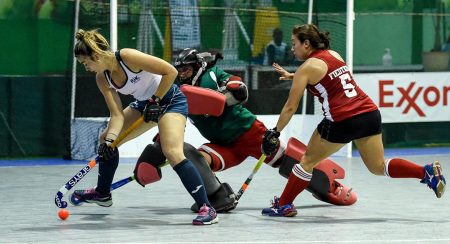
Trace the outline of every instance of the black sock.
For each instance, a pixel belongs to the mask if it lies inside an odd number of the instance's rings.
[[[99,162],[98,179],[96,190],[99,194],[104,195],[110,194],[110,190],[116,169],[117,169],[119,161],[119,153],[117,149],[116,148],[116,152],[113,157],[109,160],[103,162],[103,160]]]
[[[201,177],[199,173],[192,162],[187,159],[185,159],[173,168],[176,172],[180,178],[183,184],[187,190],[194,199],[199,207],[203,206],[204,202],[207,206],[211,206],[208,200],[205,188]]]

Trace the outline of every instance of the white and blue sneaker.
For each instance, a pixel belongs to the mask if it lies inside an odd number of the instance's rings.
[[[273,201],[272,199],[271,202],[271,206],[262,210],[262,215],[274,217],[293,217],[297,215],[297,211],[295,207],[292,203],[281,206],[279,206],[279,198],[275,196]]]
[[[427,184],[429,188],[431,188],[435,193],[437,198],[441,198],[445,191],[446,181],[443,175],[442,169],[440,163],[436,161],[435,163],[425,165],[424,168],[425,174],[424,179],[420,182],[426,184]]]

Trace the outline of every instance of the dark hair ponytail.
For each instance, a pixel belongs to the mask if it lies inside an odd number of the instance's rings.
[[[329,49],[330,47],[330,41],[329,34],[331,34],[327,31],[325,32],[319,32],[319,35],[322,40],[321,44],[323,44],[323,49]]]
[[[324,50],[330,48],[330,43],[329,32],[320,32],[318,28],[315,25],[311,24],[307,24],[303,25],[300,25],[294,26],[292,33],[294,35],[303,43],[304,41],[309,40],[309,41],[311,45],[314,49],[320,49]]]

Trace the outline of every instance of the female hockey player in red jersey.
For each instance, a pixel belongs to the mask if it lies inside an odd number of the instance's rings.
[[[266,131],[262,144],[262,149],[265,154],[269,155],[275,152],[279,142],[278,138],[282,130],[286,127],[297,108],[305,89],[317,96],[322,105],[324,118],[318,125],[311,137],[306,150],[299,163],[293,167],[284,190],[280,198],[275,197],[271,207],[262,209],[262,215],[275,216],[294,216],[296,212],[293,201],[310,183],[312,170],[319,162],[337,151],[347,143],[353,141],[360,152],[363,161],[370,172],[376,175],[384,175],[394,178],[415,178],[419,179],[433,190],[438,198],[444,194],[445,182],[440,163],[436,162],[421,166],[407,160],[398,158],[385,159],[381,131],[381,117],[380,112],[374,103],[357,85],[343,59],[338,53],[329,49],[330,43],[328,33],[320,32],[316,25],[307,24],[299,26],[294,26],[292,33],[292,50],[296,58],[305,61],[294,74],[286,72],[280,67],[275,65],[275,69],[286,79],[290,77],[293,81],[289,96],[280,114],[276,127]]]

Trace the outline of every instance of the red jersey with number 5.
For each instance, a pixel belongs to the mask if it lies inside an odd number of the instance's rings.
[[[336,58],[327,50],[319,50],[312,53],[309,58],[317,58],[322,60],[327,64],[328,68],[327,73],[320,82],[314,85],[308,85],[307,88],[314,96],[317,96],[322,105],[322,108],[325,118],[331,121],[341,121],[347,119],[356,115],[377,110],[378,109],[375,103],[358,87],[345,63]]]

